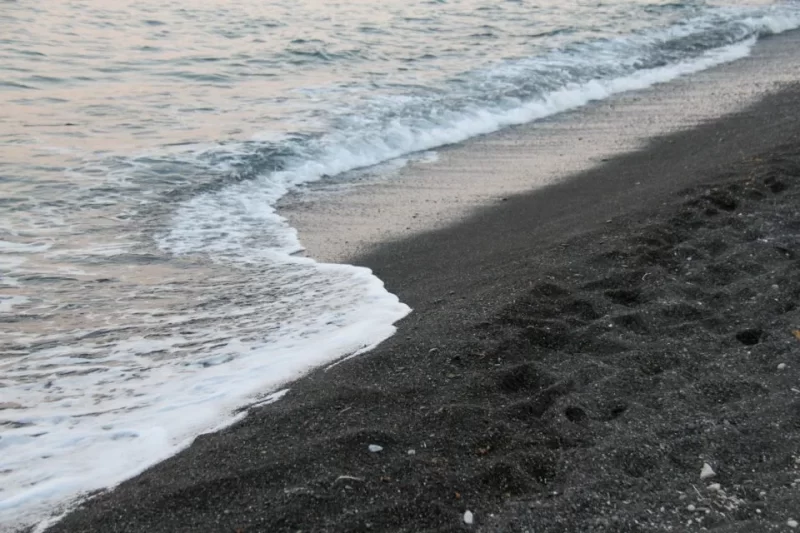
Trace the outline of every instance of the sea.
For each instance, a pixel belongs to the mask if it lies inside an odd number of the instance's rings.
[[[275,205],[289,193],[302,195],[305,186],[373,166],[435,152],[437,148],[570,110],[624,91],[640,89],[745,56],[759,39],[800,27],[800,3],[642,0],[207,0],[168,2],[149,0],[0,0],[0,529],[43,528],[84,497],[125,480],[188,446],[196,436],[238,421],[250,406],[278,400],[293,380],[312,370],[370,349],[393,334],[396,322],[411,311],[366,268],[314,261]]]

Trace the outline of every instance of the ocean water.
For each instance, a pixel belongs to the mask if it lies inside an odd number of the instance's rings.
[[[277,400],[287,383],[310,369],[368,349],[394,333],[394,323],[410,311],[368,269],[320,263],[303,255],[296,233],[273,209],[277,201],[303,184],[398,159],[573,108],[621,92],[645,87],[743,57],[760,37],[800,27],[800,4],[738,2],[459,0],[238,1],[200,0],[193,3],[0,0],[0,526],[44,524],[88,492],[113,485],[187,446],[195,435],[232,423],[246,405]]]

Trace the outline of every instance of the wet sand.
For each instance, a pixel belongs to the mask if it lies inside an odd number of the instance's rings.
[[[800,516],[800,332],[800,179],[800,86],[789,85],[737,113],[649,141],[639,150],[614,157],[570,178],[476,211],[456,225],[371,247],[354,262],[368,266],[415,311],[400,323],[398,334],[370,353],[315,372],[293,384],[282,401],[253,410],[244,421],[218,433],[202,436],[188,449],[74,511],[49,531],[537,531],[685,531],[706,528],[733,532],[783,531]],[[700,477],[706,463],[714,475]],[[475,523],[463,522],[468,509]]]

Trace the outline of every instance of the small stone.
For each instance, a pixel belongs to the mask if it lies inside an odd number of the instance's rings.
[[[473,524],[474,520],[474,516],[472,512],[470,510],[466,510],[463,516],[463,520],[465,524],[469,525]]]
[[[370,444],[368,447],[369,451],[373,453],[377,453],[382,451],[383,447],[379,445],[375,444]]]
[[[782,371],[786,369],[787,365],[785,363],[781,363],[777,365],[777,369],[780,371]]]
[[[787,526],[791,528],[797,528],[798,526],[798,521],[793,519],[789,519],[787,522]]]
[[[691,512],[694,512],[696,509],[695,505],[691,504],[690,503],[687,507],[687,510]]]
[[[407,453],[410,456],[412,456],[416,454],[416,451],[413,449],[409,449]]]
[[[721,489],[721,485],[718,483],[714,483],[708,486],[708,490],[716,492],[719,492]]]
[[[712,477],[716,475],[714,471],[711,466],[707,463],[704,463],[704,464],[701,471],[700,476],[701,479],[706,479]]]

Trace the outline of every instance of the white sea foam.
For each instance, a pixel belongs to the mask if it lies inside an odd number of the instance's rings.
[[[346,132],[331,136],[330,145],[317,159],[304,161],[290,170],[275,172],[227,187],[221,191],[197,196],[179,208],[170,232],[162,238],[161,246],[176,254],[207,253],[237,261],[257,261],[262,253],[270,253],[277,249],[289,254],[302,249],[295,232],[272,208],[292,187],[355,169],[370,166],[408,154],[459,142],[506,127],[529,122],[606,98],[617,93],[645,88],[744,57],[749,53],[756,41],[754,36],[742,42],[709,51],[698,58],[673,65],[637,71],[627,76],[608,80],[597,79],[581,84],[573,84],[547,94],[543,98],[525,102],[510,108],[470,108],[458,113],[447,113],[441,121],[428,124],[427,129],[420,129],[418,124],[393,123],[380,135],[348,138]],[[269,252],[251,244],[260,238],[267,227],[271,238]]]
[[[623,92],[645,88],[748,56],[759,35],[775,34],[800,27],[800,8],[780,6],[767,10],[718,9],[684,23],[642,34],[586,44],[569,51],[557,51],[547,56],[504,63],[492,69],[479,71],[468,76],[470,88],[454,92],[450,98],[401,96],[377,99],[372,109],[360,114],[348,109],[339,123],[339,128],[298,148],[284,170],[263,173],[255,179],[242,181],[215,192],[196,196],[178,209],[170,230],[160,241],[162,248],[176,254],[207,253],[233,261],[259,261],[264,250],[294,253],[302,249],[295,232],[274,210],[275,203],[294,187],[357,169],[371,166],[409,154],[459,142],[513,125],[523,124]],[[715,40],[728,44],[672,62],[666,62],[676,53],[659,50],[665,44],[715,33]],[[227,169],[235,158],[252,156],[252,147],[231,145],[223,148],[235,157],[224,158]],[[527,97],[515,96],[519,85],[530,83],[530,77],[538,81],[532,88],[558,86]],[[624,72],[617,76],[581,79],[581,71],[592,73]],[[668,63],[651,68],[636,69],[638,64]]]
[[[93,489],[111,486],[186,447],[197,434],[217,429],[235,420],[234,412],[244,404],[264,402],[260,395],[340,356],[370,348],[395,332],[392,324],[409,310],[383,288],[382,283],[366,269],[335,265],[319,265],[308,259],[294,258],[296,269],[284,277],[283,302],[254,303],[254,308],[238,307],[242,319],[229,321],[230,331],[219,331],[207,326],[201,336],[185,331],[202,318],[200,313],[175,313],[166,319],[173,324],[157,324],[158,318],[150,316],[154,326],[137,328],[140,333],[109,344],[106,332],[75,330],[59,338],[34,338],[46,347],[34,350],[11,368],[4,368],[3,376],[13,384],[3,389],[3,400],[19,407],[0,411],[0,419],[12,424],[0,439],[0,467],[3,489],[0,493],[0,514],[4,523],[29,521],[33,517],[46,515],[71,496]],[[291,321],[287,327],[245,338],[245,328],[252,334],[259,325],[279,325],[282,315]],[[147,331],[158,332],[157,338],[148,338]],[[17,346],[25,348],[25,340],[18,340]],[[353,292],[353,300],[341,291]]]

